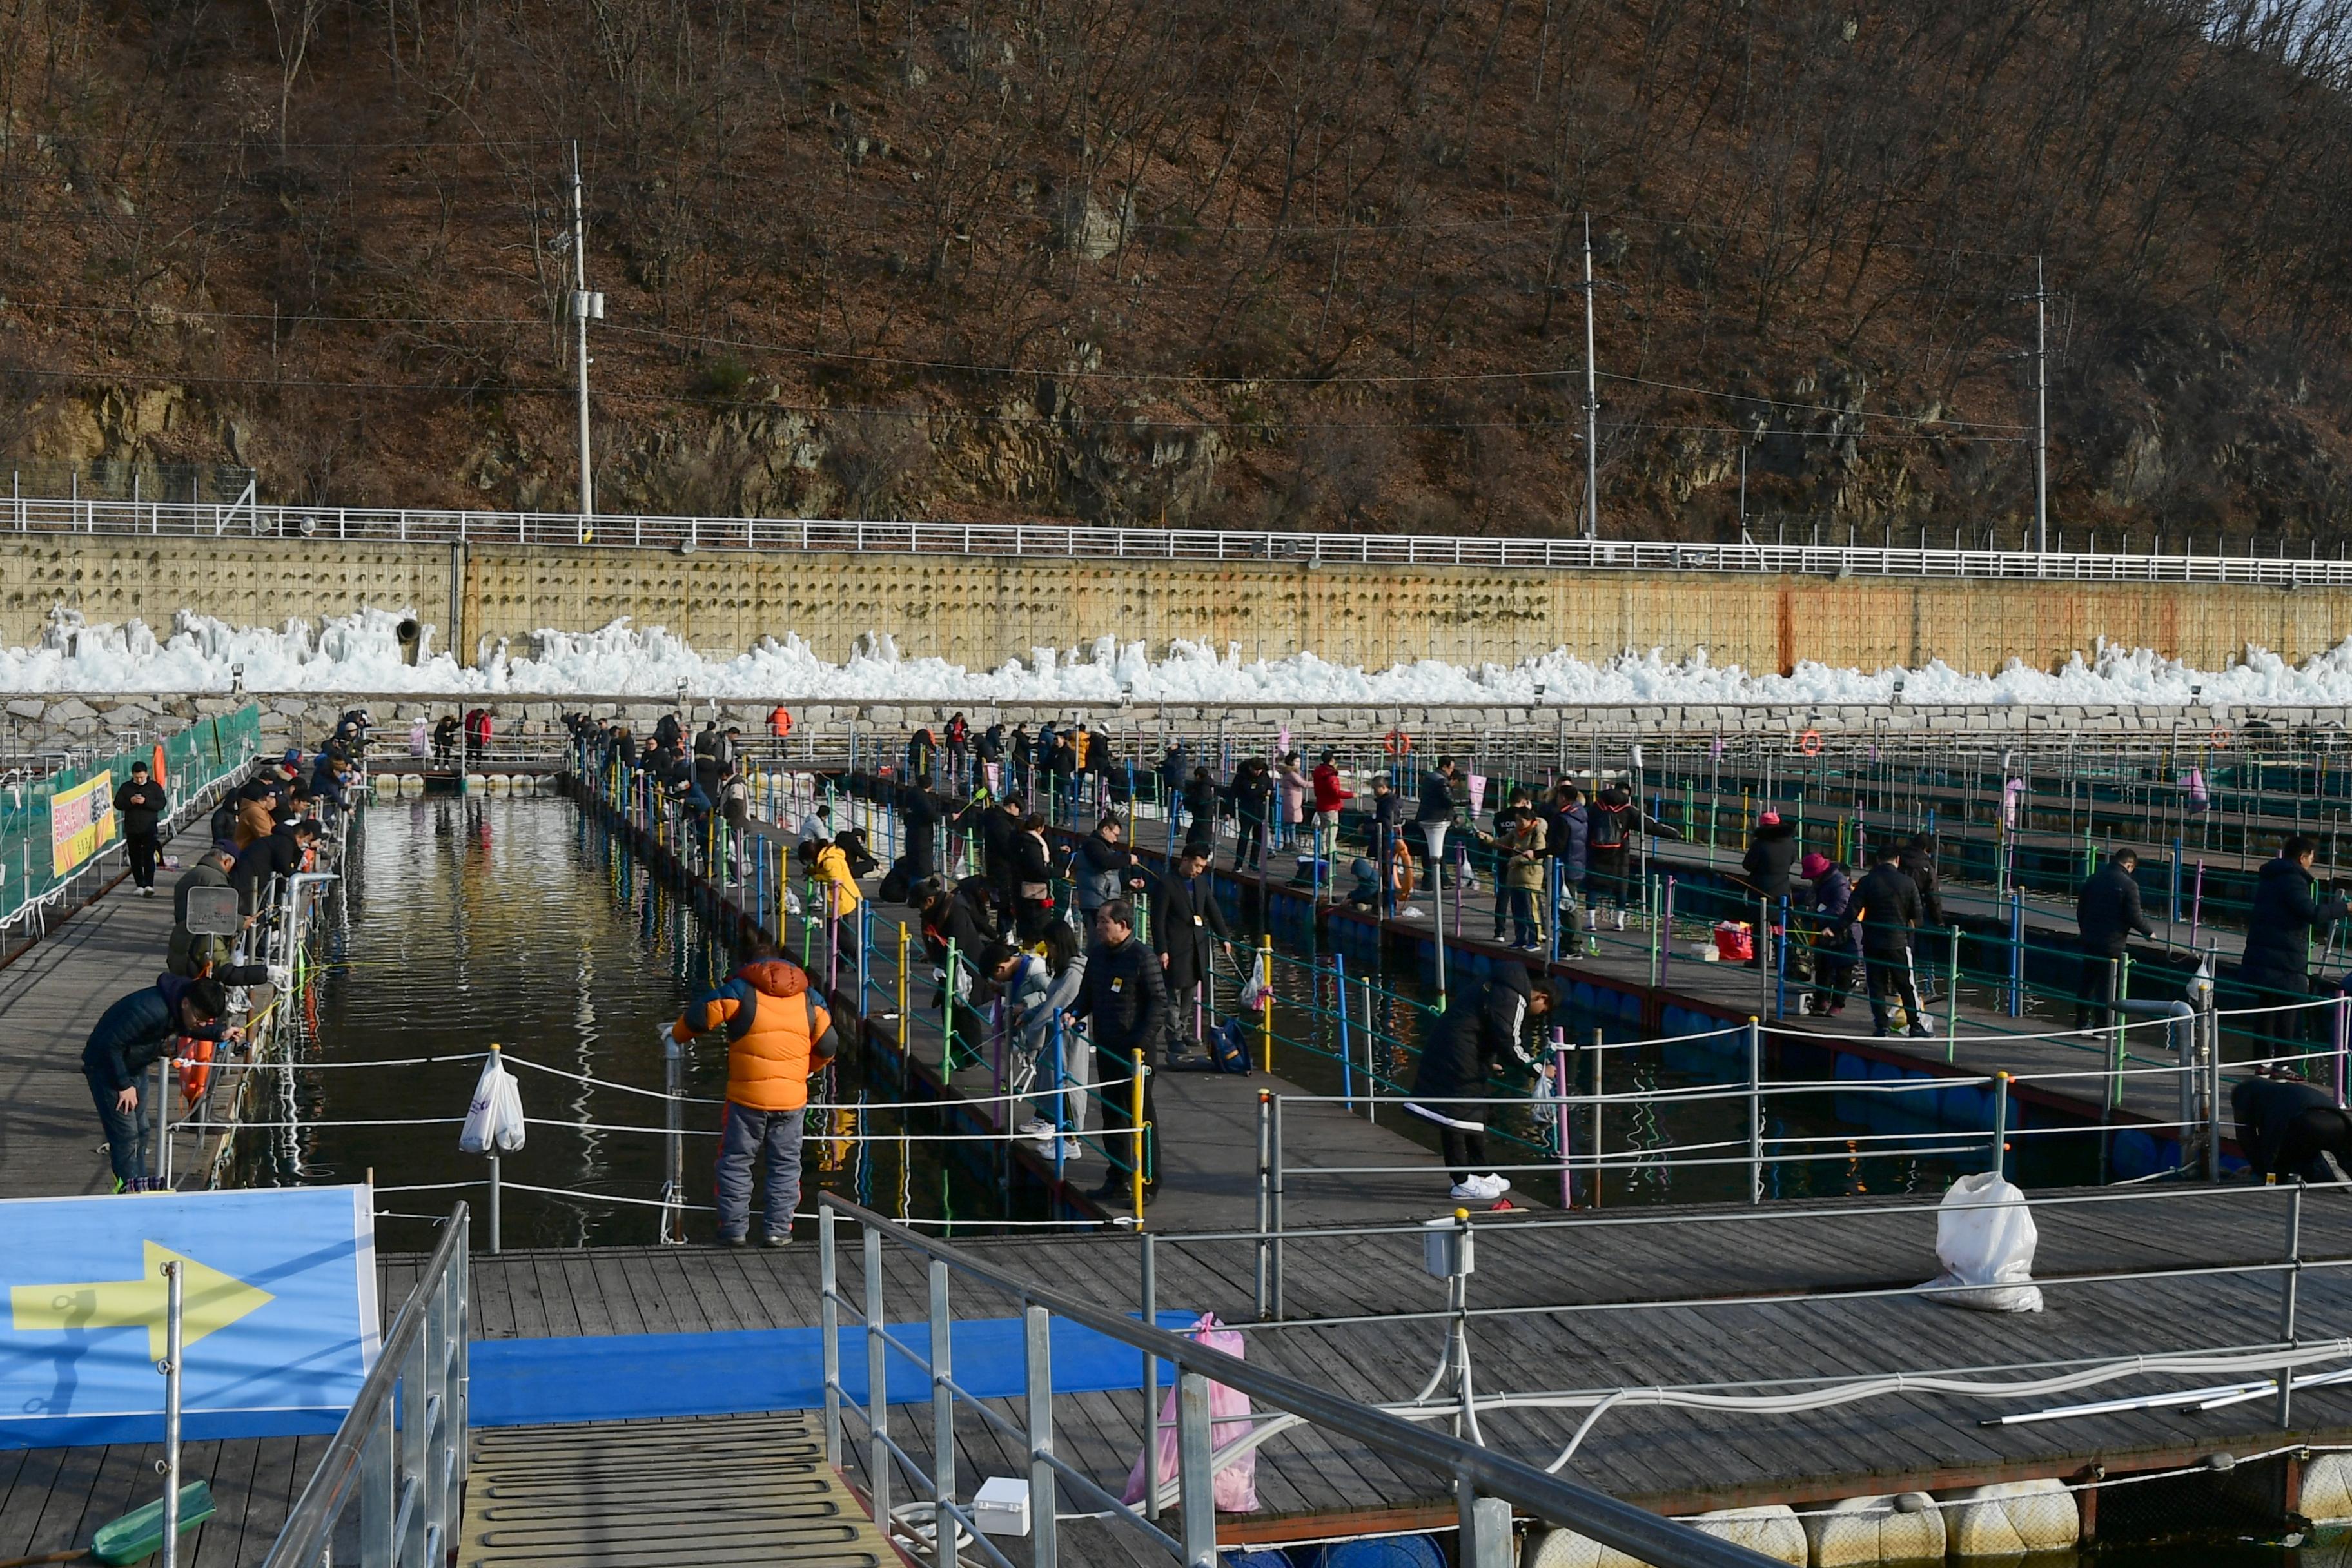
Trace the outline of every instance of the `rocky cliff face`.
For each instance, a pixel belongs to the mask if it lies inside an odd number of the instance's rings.
[[[1600,512],[1612,533],[2018,540],[2033,511],[2033,289],[2048,279],[2052,510],[2074,536],[2333,548],[2352,510],[2352,390],[2340,368],[2352,298],[2337,240],[2352,205],[2352,114],[2331,87],[2352,64],[2343,28],[2268,25],[2224,0],[1722,7],[1495,0],[1416,10],[1337,0],[1265,7],[916,3],[904,10],[601,0],[586,15],[527,0],[379,15],[299,0],[155,0],[132,11],[24,7],[0,19],[0,451],[60,459],[248,464],[284,500],[569,509],[574,493],[570,168],[577,137],[586,181],[598,487],[606,510],[1482,531],[1570,529],[1585,510],[1584,244],[1590,215],[1598,353]]]

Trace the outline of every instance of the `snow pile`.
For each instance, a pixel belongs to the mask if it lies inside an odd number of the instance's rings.
[[[1677,659],[1657,650],[1591,663],[1560,649],[1515,665],[1466,668],[1427,659],[1377,670],[1334,663],[1306,650],[1271,662],[1180,641],[1156,661],[1143,645],[1102,637],[1087,648],[1033,648],[1030,658],[982,672],[933,658],[904,658],[887,635],[867,634],[845,663],[824,660],[795,634],[728,659],[710,659],[660,626],[639,630],[621,619],[593,633],[539,632],[522,652],[498,642],[471,668],[432,648],[435,627],[422,625],[417,663],[405,662],[397,627],[415,612],[368,609],[312,626],[292,620],[280,629],[237,627],[183,610],[163,640],[142,623],[85,624],[72,611],[57,611],[38,647],[0,650],[0,691],[226,692],[239,677],[245,690],[673,697],[682,685],[697,696],[803,700],[1045,701],[1100,705],[1119,700],[1317,705],[1465,703],[1491,705],[1888,702],[1901,679],[1906,702],[1977,704],[2188,703],[2198,687],[2204,703],[2315,705],[2352,702],[2352,639],[2297,667],[2258,647],[2225,671],[2200,671],[2147,650],[2101,647],[2052,673],[2011,664],[1995,673],[1963,672],[1942,663],[1871,672],[1805,663],[1788,678],[1710,663],[1704,649]]]

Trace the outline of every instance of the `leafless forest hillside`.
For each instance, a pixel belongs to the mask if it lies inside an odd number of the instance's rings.
[[[2337,548],[2352,518],[2352,386],[2344,369],[2352,301],[2352,0],[5,0],[0,25],[0,448],[23,457],[249,463],[277,498],[568,508],[574,494],[568,232],[572,142],[586,174],[589,281],[609,302],[593,334],[599,499],[607,509],[1519,532],[1574,530],[1585,504],[1583,251],[1588,221],[1597,278],[1601,510],[1607,533],[1727,538],[1745,507],[1757,532],[2014,540],[2032,511],[2036,258],[2049,287],[2053,513],[2070,534]]]

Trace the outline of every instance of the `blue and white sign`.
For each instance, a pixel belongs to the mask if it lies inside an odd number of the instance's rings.
[[[183,1431],[191,1440],[332,1432],[355,1398],[380,1342],[372,1205],[364,1185],[0,1201],[0,1448],[160,1440],[166,1311],[165,1261],[183,1262]]]

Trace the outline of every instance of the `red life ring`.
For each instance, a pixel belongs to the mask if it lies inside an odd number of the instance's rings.
[[[1400,729],[1396,729],[1388,732],[1384,739],[1384,750],[1391,757],[1402,757],[1412,752],[1412,742],[1409,734]]]
[[[1800,737],[1800,748],[1803,754],[1810,756],[1819,755],[1822,749],[1822,739],[1817,729],[1806,729]]]
[[[2232,733],[2227,727],[2218,726],[2211,731],[2210,738],[2210,744],[2217,750],[2228,750],[2232,742]]]

